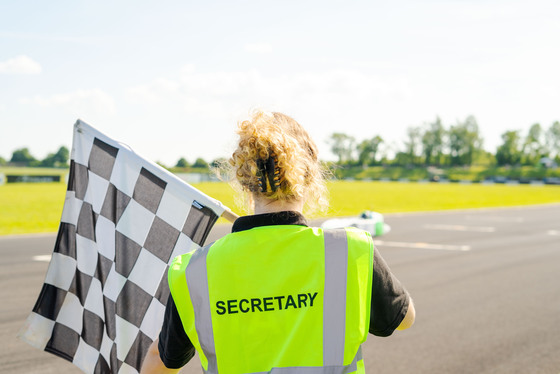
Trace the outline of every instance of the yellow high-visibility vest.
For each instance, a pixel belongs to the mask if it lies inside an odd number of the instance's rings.
[[[168,274],[170,289],[185,331],[198,353],[205,373],[291,373],[328,374],[365,373],[360,344],[366,341],[369,326],[374,244],[368,232],[352,228],[331,230],[294,225],[264,226],[229,234],[213,244],[174,259]]]

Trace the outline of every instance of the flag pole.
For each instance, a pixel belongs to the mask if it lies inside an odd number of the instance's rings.
[[[233,223],[238,217],[240,216],[230,210],[227,209],[223,212],[222,217],[229,221]]]

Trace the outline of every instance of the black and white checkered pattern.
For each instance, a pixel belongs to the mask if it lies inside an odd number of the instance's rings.
[[[141,158],[125,146],[112,140],[80,120],[75,126],[69,181],[61,222],[53,254],[40,295],[20,335],[29,344],[69,360],[86,373],[137,373],[147,349],[159,333],[169,292],[166,275],[169,264],[175,256],[195,249],[202,245],[215,221],[226,207],[193,188],[158,166]]]

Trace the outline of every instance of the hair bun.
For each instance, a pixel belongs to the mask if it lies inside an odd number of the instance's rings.
[[[299,200],[305,200],[308,206],[318,205],[317,207],[326,209],[328,205],[326,197],[327,191],[324,181],[324,171],[317,157],[317,147],[303,127],[289,116],[276,112],[272,113],[258,110],[252,113],[250,119],[240,122],[238,126],[239,143],[229,162],[235,171],[236,178],[244,190],[265,198],[288,201]]]

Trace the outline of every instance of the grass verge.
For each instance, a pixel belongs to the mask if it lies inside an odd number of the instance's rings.
[[[527,205],[560,202],[560,186],[505,185],[455,184],[379,182],[338,181],[329,183],[331,205],[327,216],[344,216],[355,215],[364,210],[373,210],[384,213],[422,211]],[[44,183],[32,184],[17,183],[0,186],[0,235],[48,232],[55,232],[58,227],[64,201],[66,187],[65,183]],[[219,200],[234,211],[242,214],[246,213],[236,203],[234,193],[229,185],[222,183],[201,183],[194,186],[209,195]]]
[[[542,204],[547,203],[560,202],[560,187],[549,185],[540,186],[528,185],[510,185],[496,184],[492,185],[474,184],[403,183],[395,182],[356,182],[331,182],[329,186],[331,205],[328,216],[343,216],[356,214],[363,210],[373,210],[384,213],[446,210],[453,209],[463,209]]]
[[[26,167],[0,167],[0,173],[7,175],[26,175],[30,176],[41,175],[60,175],[62,180],[64,180],[68,172],[68,168],[46,168],[40,167],[42,168]]]

